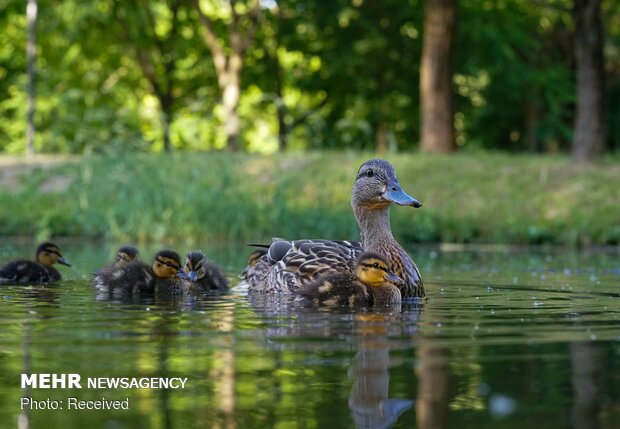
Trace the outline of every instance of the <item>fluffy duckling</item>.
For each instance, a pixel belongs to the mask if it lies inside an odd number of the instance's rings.
[[[134,261],[139,259],[139,250],[135,247],[130,245],[126,245],[119,248],[117,252],[116,259],[113,265],[116,266],[123,266],[130,262]]]
[[[381,306],[397,304],[401,302],[401,293],[399,289],[394,283],[402,280],[390,271],[389,266],[384,257],[376,253],[364,252],[358,257],[354,274],[348,272],[334,273],[329,273],[323,276],[316,281],[300,288],[297,292],[305,301],[320,305],[357,307],[374,305]]]
[[[162,296],[182,294],[185,290],[185,285],[180,276],[183,273],[181,259],[178,253],[170,250],[162,250],[156,255],[152,265],[152,270],[156,278],[155,287],[155,293]]]
[[[182,290],[182,280],[176,277],[181,267],[180,256],[176,252],[169,250],[162,250],[155,255],[151,266],[137,260],[114,266],[109,269],[105,269],[96,275],[93,284],[96,289],[102,292],[119,291],[134,294],[158,292],[156,293],[171,294],[176,293],[177,289]]]
[[[217,266],[208,260],[206,256],[202,253],[197,251],[187,253],[182,273],[178,276],[184,279],[188,290],[193,291],[226,291],[228,288],[228,281]]]
[[[126,245],[119,248],[117,252],[116,257],[113,263],[95,272],[95,275],[98,275],[106,271],[112,271],[118,268],[126,265],[131,262],[139,260],[139,250],[135,247],[130,245]]]
[[[36,254],[36,261],[25,260],[21,260],[10,262],[0,268],[0,284],[14,284],[18,285],[33,284],[45,284],[57,281],[61,279],[61,274],[52,266],[57,263],[68,266],[72,265],[65,259],[64,259],[58,246],[50,242],[44,242],[37,247]]]

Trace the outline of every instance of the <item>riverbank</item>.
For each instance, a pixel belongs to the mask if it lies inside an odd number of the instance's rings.
[[[333,152],[309,152],[268,157],[244,154],[210,153],[142,154],[59,159],[43,158],[36,162],[4,157],[0,161],[0,235],[22,235],[40,238],[56,236],[78,236],[136,242],[179,242],[191,244],[214,240],[263,241],[273,236],[294,237],[356,238],[358,233],[349,202],[351,188],[358,166],[373,154]],[[620,163],[614,159],[591,165],[573,165],[566,157],[479,153],[450,155],[399,154],[385,157],[395,165],[403,189],[424,203],[421,209],[396,207],[391,211],[394,234],[403,242],[590,245],[617,245],[620,240]]]

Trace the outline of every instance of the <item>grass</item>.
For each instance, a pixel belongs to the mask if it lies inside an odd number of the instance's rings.
[[[356,238],[358,233],[349,202],[352,183],[359,164],[374,155],[348,152],[310,152],[267,157],[243,154],[211,153],[135,154],[100,157],[69,158],[61,161],[26,164],[19,160],[0,162],[0,235],[26,235],[40,239],[55,236],[101,237],[126,242],[163,242],[195,244],[210,240],[263,241],[273,236],[292,237]],[[610,159],[595,165],[577,166],[561,156],[518,156],[510,154],[463,153],[448,157],[419,154],[398,154],[387,157],[395,167],[403,188],[425,204],[421,209],[395,207],[392,211],[392,223],[396,237],[405,242],[442,242],[519,244],[616,245],[620,242],[620,162]]]

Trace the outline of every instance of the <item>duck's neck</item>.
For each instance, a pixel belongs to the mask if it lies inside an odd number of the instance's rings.
[[[360,230],[361,240],[362,246],[365,251],[377,251],[381,243],[390,242],[394,241],[391,229],[390,221],[389,206],[383,208],[375,208],[371,209],[360,207],[353,208]]]

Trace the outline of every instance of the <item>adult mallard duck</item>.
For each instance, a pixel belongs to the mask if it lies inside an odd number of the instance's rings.
[[[174,294],[183,289],[182,280],[176,276],[181,268],[180,256],[172,250],[162,250],[156,254],[150,266],[137,260],[103,270],[96,275],[92,285],[100,292],[116,292],[132,294],[147,294],[155,292],[165,294]]]
[[[349,272],[330,272],[311,283],[300,287],[295,291],[306,301],[316,305],[357,307],[374,305],[374,307],[401,304],[401,294],[399,288],[393,283],[402,281],[389,270],[389,265],[381,255],[371,252],[364,252],[358,257],[354,274]]]
[[[36,261],[24,260],[19,260],[7,263],[0,270],[0,284],[15,284],[19,285],[30,284],[45,284],[57,281],[61,279],[61,274],[52,266],[57,263],[68,266],[71,266],[67,260],[62,256],[60,249],[57,245],[49,242],[44,242],[37,247],[36,252]]]
[[[391,164],[384,160],[376,159],[364,162],[358,170],[352,191],[351,204],[360,229],[361,241],[300,240],[290,241],[275,239],[266,254],[259,259],[252,270],[248,270],[245,277],[249,293],[282,293],[293,292],[298,288],[315,280],[326,273],[335,272],[355,272],[356,260],[363,251],[369,251],[384,255],[394,274],[403,280],[397,283],[403,298],[425,297],[424,286],[418,268],[405,251],[393,237],[390,224],[389,208],[392,203],[405,206],[420,207],[421,203],[403,191]]]
[[[218,266],[208,260],[206,256],[200,252],[195,251],[187,253],[182,271],[178,276],[185,280],[188,291],[198,291],[202,292],[209,291],[226,291],[228,288],[228,281],[222,273]]]

